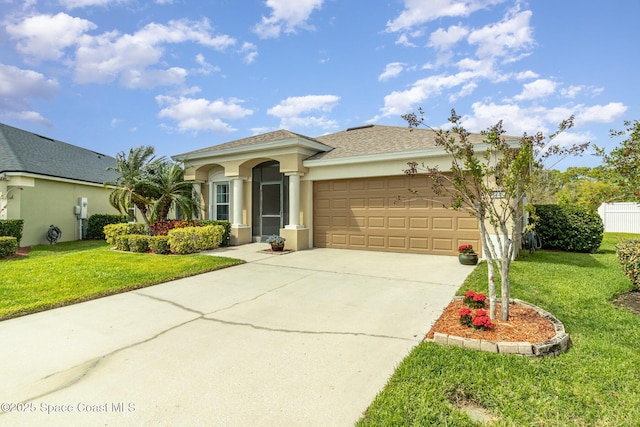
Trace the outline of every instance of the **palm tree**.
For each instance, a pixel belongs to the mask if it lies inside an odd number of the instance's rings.
[[[149,225],[149,209],[153,203],[152,197],[150,197],[149,184],[147,171],[156,167],[163,159],[155,159],[154,148],[150,146],[142,146],[130,149],[128,155],[123,152],[119,152],[116,156],[116,166],[108,169],[118,172],[120,176],[116,180],[105,184],[116,187],[110,195],[109,200],[112,205],[122,214],[126,214],[131,207],[136,206],[139,212],[147,226]]]
[[[152,195],[154,200],[151,210],[151,219],[155,221],[160,220],[166,220],[171,209],[179,209],[182,214],[188,219],[193,218],[199,211],[200,207],[195,198],[193,186],[194,181],[184,181],[184,169],[180,163],[164,162],[159,164],[154,168],[148,170],[148,194]]]

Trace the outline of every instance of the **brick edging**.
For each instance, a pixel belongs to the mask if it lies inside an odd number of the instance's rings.
[[[439,344],[457,346],[482,351],[505,354],[516,354],[531,357],[554,357],[568,350],[571,345],[571,340],[569,335],[565,331],[564,325],[550,313],[530,303],[517,299],[512,299],[510,303],[523,305],[535,310],[543,317],[550,321],[553,325],[556,333],[554,337],[548,340],[536,343],[522,342],[512,342],[480,340],[439,333],[436,332],[433,339],[426,339]],[[460,300],[465,297],[459,296],[453,300]],[[501,302],[500,297],[496,301]]]

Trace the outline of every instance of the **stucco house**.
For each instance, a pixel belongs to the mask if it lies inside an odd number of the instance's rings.
[[[0,219],[24,219],[24,228],[21,246],[25,246],[48,243],[46,235],[50,225],[55,225],[63,232],[59,241],[70,241],[82,238],[82,227],[88,217],[95,213],[115,213],[108,199],[111,190],[105,188],[103,184],[116,178],[117,174],[106,169],[116,165],[115,158],[70,144],[0,123]]]
[[[471,243],[476,248],[481,248],[478,221],[467,213],[443,208],[440,197],[432,193],[425,177],[408,177],[403,173],[408,161],[417,161],[446,170],[451,167],[451,158],[435,144],[433,130],[391,126],[367,125],[317,137],[310,137],[285,130],[280,130],[233,141],[173,156],[177,160],[185,161],[186,179],[196,180],[204,208],[201,217],[211,219],[229,219],[232,223],[232,244],[237,245],[261,240],[274,233],[287,238],[287,248],[298,250],[314,247],[345,248],[430,254],[455,255],[459,245]],[[397,200],[410,196],[409,188],[418,189],[423,197],[407,201]],[[482,135],[474,134],[471,138],[482,151]]]

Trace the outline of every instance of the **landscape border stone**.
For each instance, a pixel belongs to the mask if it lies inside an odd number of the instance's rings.
[[[515,354],[530,357],[555,357],[562,353],[567,351],[571,346],[571,340],[569,334],[566,333],[564,326],[557,318],[550,313],[528,302],[517,299],[511,299],[510,304],[519,304],[530,308],[536,311],[543,317],[550,321],[553,325],[555,330],[555,336],[551,339],[536,343],[522,342],[491,341],[466,338],[436,332],[433,339],[427,339],[438,344],[456,346],[482,351],[504,354]],[[461,300],[465,297],[457,296],[453,300]],[[497,300],[502,301],[499,297]]]

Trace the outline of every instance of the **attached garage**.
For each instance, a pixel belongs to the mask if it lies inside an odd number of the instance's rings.
[[[442,207],[441,198],[430,192],[430,187],[424,178],[412,178],[405,176],[390,176],[384,177],[314,181],[313,196],[314,211],[313,246],[320,247],[403,252],[428,254],[455,255],[459,245],[471,243],[476,248],[481,248],[477,220],[466,212],[453,211]],[[418,190],[422,197],[401,201],[410,195],[409,188]]]

